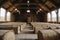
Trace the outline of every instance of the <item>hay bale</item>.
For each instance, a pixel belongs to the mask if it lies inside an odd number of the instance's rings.
[[[58,34],[52,30],[42,30],[38,31],[38,40],[58,40]]]
[[[12,25],[0,25],[0,29],[3,30],[1,29],[6,30],[4,29],[11,30],[12,29]]]
[[[60,29],[55,29],[54,31],[58,33],[59,35],[60,33]]]
[[[13,31],[9,30],[0,30],[0,40],[15,40],[15,35]]]
[[[17,34],[20,33],[19,30],[21,30],[19,29],[20,28],[20,25],[19,26],[18,25],[0,25],[0,30],[13,30]],[[19,30],[18,29],[19,29]]]
[[[60,40],[60,29],[55,29],[54,31],[59,35],[58,39]]]
[[[56,29],[58,28],[54,25],[49,25],[50,28],[54,30],[55,29]]]

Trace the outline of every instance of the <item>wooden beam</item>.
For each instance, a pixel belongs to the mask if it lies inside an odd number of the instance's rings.
[[[53,0],[48,0],[51,2],[57,7],[60,6]]]
[[[9,6],[7,9],[7,10],[13,7],[14,5],[15,7],[19,5],[18,4],[16,4]]]
[[[52,10],[46,5],[45,5],[49,10],[50,11]]]
[[[43,13],[47,13],[46,12],[40,5],[39,7],[42,11]]]
[[[5,2],[6,4],[7,0],[3,1],[5,0],[2,0],[0,3],[0,8]]]
[[[40,9],[42,9],[42,12],[46,13],[47,11],[43,9],[40,5],[40,3],[41,5],[43,1],[42,0],[38,1],[40,0],[34,0],[39,4],[37,4]]]
[[[15,0],[10,2],[13,4],[19,4],[23,1],[25,0]]]
[[[5,9],[10,8],[8,7],[13,5],[8,1],[6,3],[1,6],[5,8]]]

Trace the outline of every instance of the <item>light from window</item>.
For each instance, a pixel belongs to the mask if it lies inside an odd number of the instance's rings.
[[[59,7],[58,16],[58,20],[60,23],[60,9]]]
[[[57,20],[56,10],[55,10],[51,12],[52,14],[52,22],[56,22]]]
[[[5,17],[6,11],[4,8],[0,8],[0,21],[5,21]]]
[[[7,21],[12,21],[10,20],[11,18],[11,13],[9,12],[7,12]]]
[[[51,20],[51,14],[49,12],[47,15],[47,21],[50,22]]]

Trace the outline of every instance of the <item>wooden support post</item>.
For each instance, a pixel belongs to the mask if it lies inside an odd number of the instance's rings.
[[[57,19],[59,19],[58,16],[59,16],[58,13],[58,9],[56,10],[57,20],[57,24],[59,20]]]

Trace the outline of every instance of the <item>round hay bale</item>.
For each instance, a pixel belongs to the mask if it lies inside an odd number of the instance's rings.
[[[60,34],[60,29],[54,29],[55,32],[59,34]]]
[[[52,30],[42,30],[38,31],[38,40],[58,40],[58,34]]]
[[[52,29],[56,29],[58,28],[54,25],[50,25],[48,26]]]
[[[58,39],[60,40],[60,29],[55,29],[54,31],[59,35]]]
[[[15,40],[15,35],[13,31],[9,30],[0,30],[0,36],[1,40]]]

